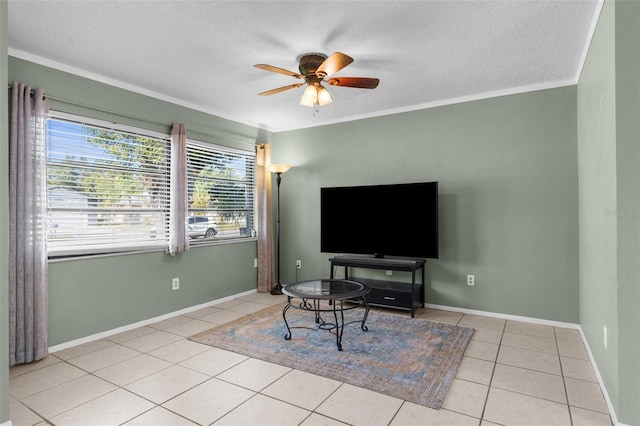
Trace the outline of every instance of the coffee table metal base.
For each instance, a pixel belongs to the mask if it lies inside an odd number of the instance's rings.
[[[342,351],[342,337],[345,326],[354,323],[360,323],[361,330],[369,331],[365,323],[367,319],[369,311],[369,306],[364,296],[357,297],[353,299],[349,299],[349,306],[344,306],[344,299],[333,299],[329,308],[325,308],[321,307],[321,300],[302,298],[299,303],[292,303],[293,296],[288,296],[288,303],[283,309],[283,318],[287,329],[287,333],[284,337],[286,341],[292,338],[291,328],[317,329],[326,330],[332,332],[336,337],[337,350]],[[316,328],[298,326],[292,327],[287,323],[286,314],[291,307],[302,310],[310,311],[314,312]],[[362,319],[345,323],[344,316],[344,311],[358,308],[362,306],[366,308]],[[334,321],[333,323],[326,322],[321,315],[322,312],[332,312]]]

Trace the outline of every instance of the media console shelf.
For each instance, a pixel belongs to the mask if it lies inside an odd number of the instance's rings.
[[[334,272],[336,267],[344,267],[344,279],[358,281],[367,284],[371,287],[371,292],[365,296],[370,305],[381,306],[405,310],[410,310],[412,319],[415,315],[415,307],[424,307],[425,283],[425,259],[376,258],[371,256],[341,255],[328,259],[331,263],[331,279],[334,279]],[[412,283],[361,278],[354,278],[348,268],[360,268],[412,272]],[[421,269],[421,282],[416,284],[416,273]]]

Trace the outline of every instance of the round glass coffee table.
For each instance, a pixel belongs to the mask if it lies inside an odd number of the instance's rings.
[[[315,321],[317,329],[328,330],[336,335],[337,350],[342,351],[342,337],[345,325],[360,322],[360,328],[364,331],[369,330],[365,324],[369,311],[369,306],[364,296],[371,291],[368,285],[355,281],[336,279],[319,279],[317,280],[303,281],[287,285],[282,288],[282,292],[287,296],[287,304],[283,310],[283,318],[288,331],[284,340],[291,340],[291,328],[311,328],[309,327],[290,327],[286,318],[286,313],[291,307],[302,310],[314,312]],[[344,316],[345,311],[362,307],[366,308],[362,319],[345,323]],[[333,312],[334,323],[326,322],[322,317],[322,312]],[[295,298],[300,300],[292,303]],[[329,302],[323,305],[322,301]]]

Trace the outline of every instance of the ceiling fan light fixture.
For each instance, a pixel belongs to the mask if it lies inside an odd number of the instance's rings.
[[[300,104],[306,106],[312,107],[316,106],[322,106],[327,105],[333,101],[332,97],[329,91],[320,84],[309,84],[305,90],[301,99]]]
[[[329,91],[321,85],[320,84],[317,90],[317,102],[319,106],[323,106],[328,104],[332,102],[332,97]]]
[[[312,107],[318,102],[318,93],[316,87],[313,85],[308,85],[304,92],[300,102],[301,105]]]

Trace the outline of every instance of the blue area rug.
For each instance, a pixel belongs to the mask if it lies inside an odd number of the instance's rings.
[[[455,376],[467,345],[473,333],[472,328],[409,317],[407,313],[392,314],[371,310],[366,323],[368,331],[361,330],[359,322],[347,325],[344,330],[342,341],[343,351],[337,351],[335,335],[328,331],[315,329],[313,313],[292,308],[287,311],[287,320],[292,327],[310,327],[314,329],[292,328],[291,340],[285,340],[286,329],[282,316],[282,305],[277,305],[190,337],[193,341],[340,381],[433,408],[439,409]],[[360,321],[364,312],[363,307],[345,312],[345,321]],[[333,322],[333,313],[322,313],[327,322]]]

